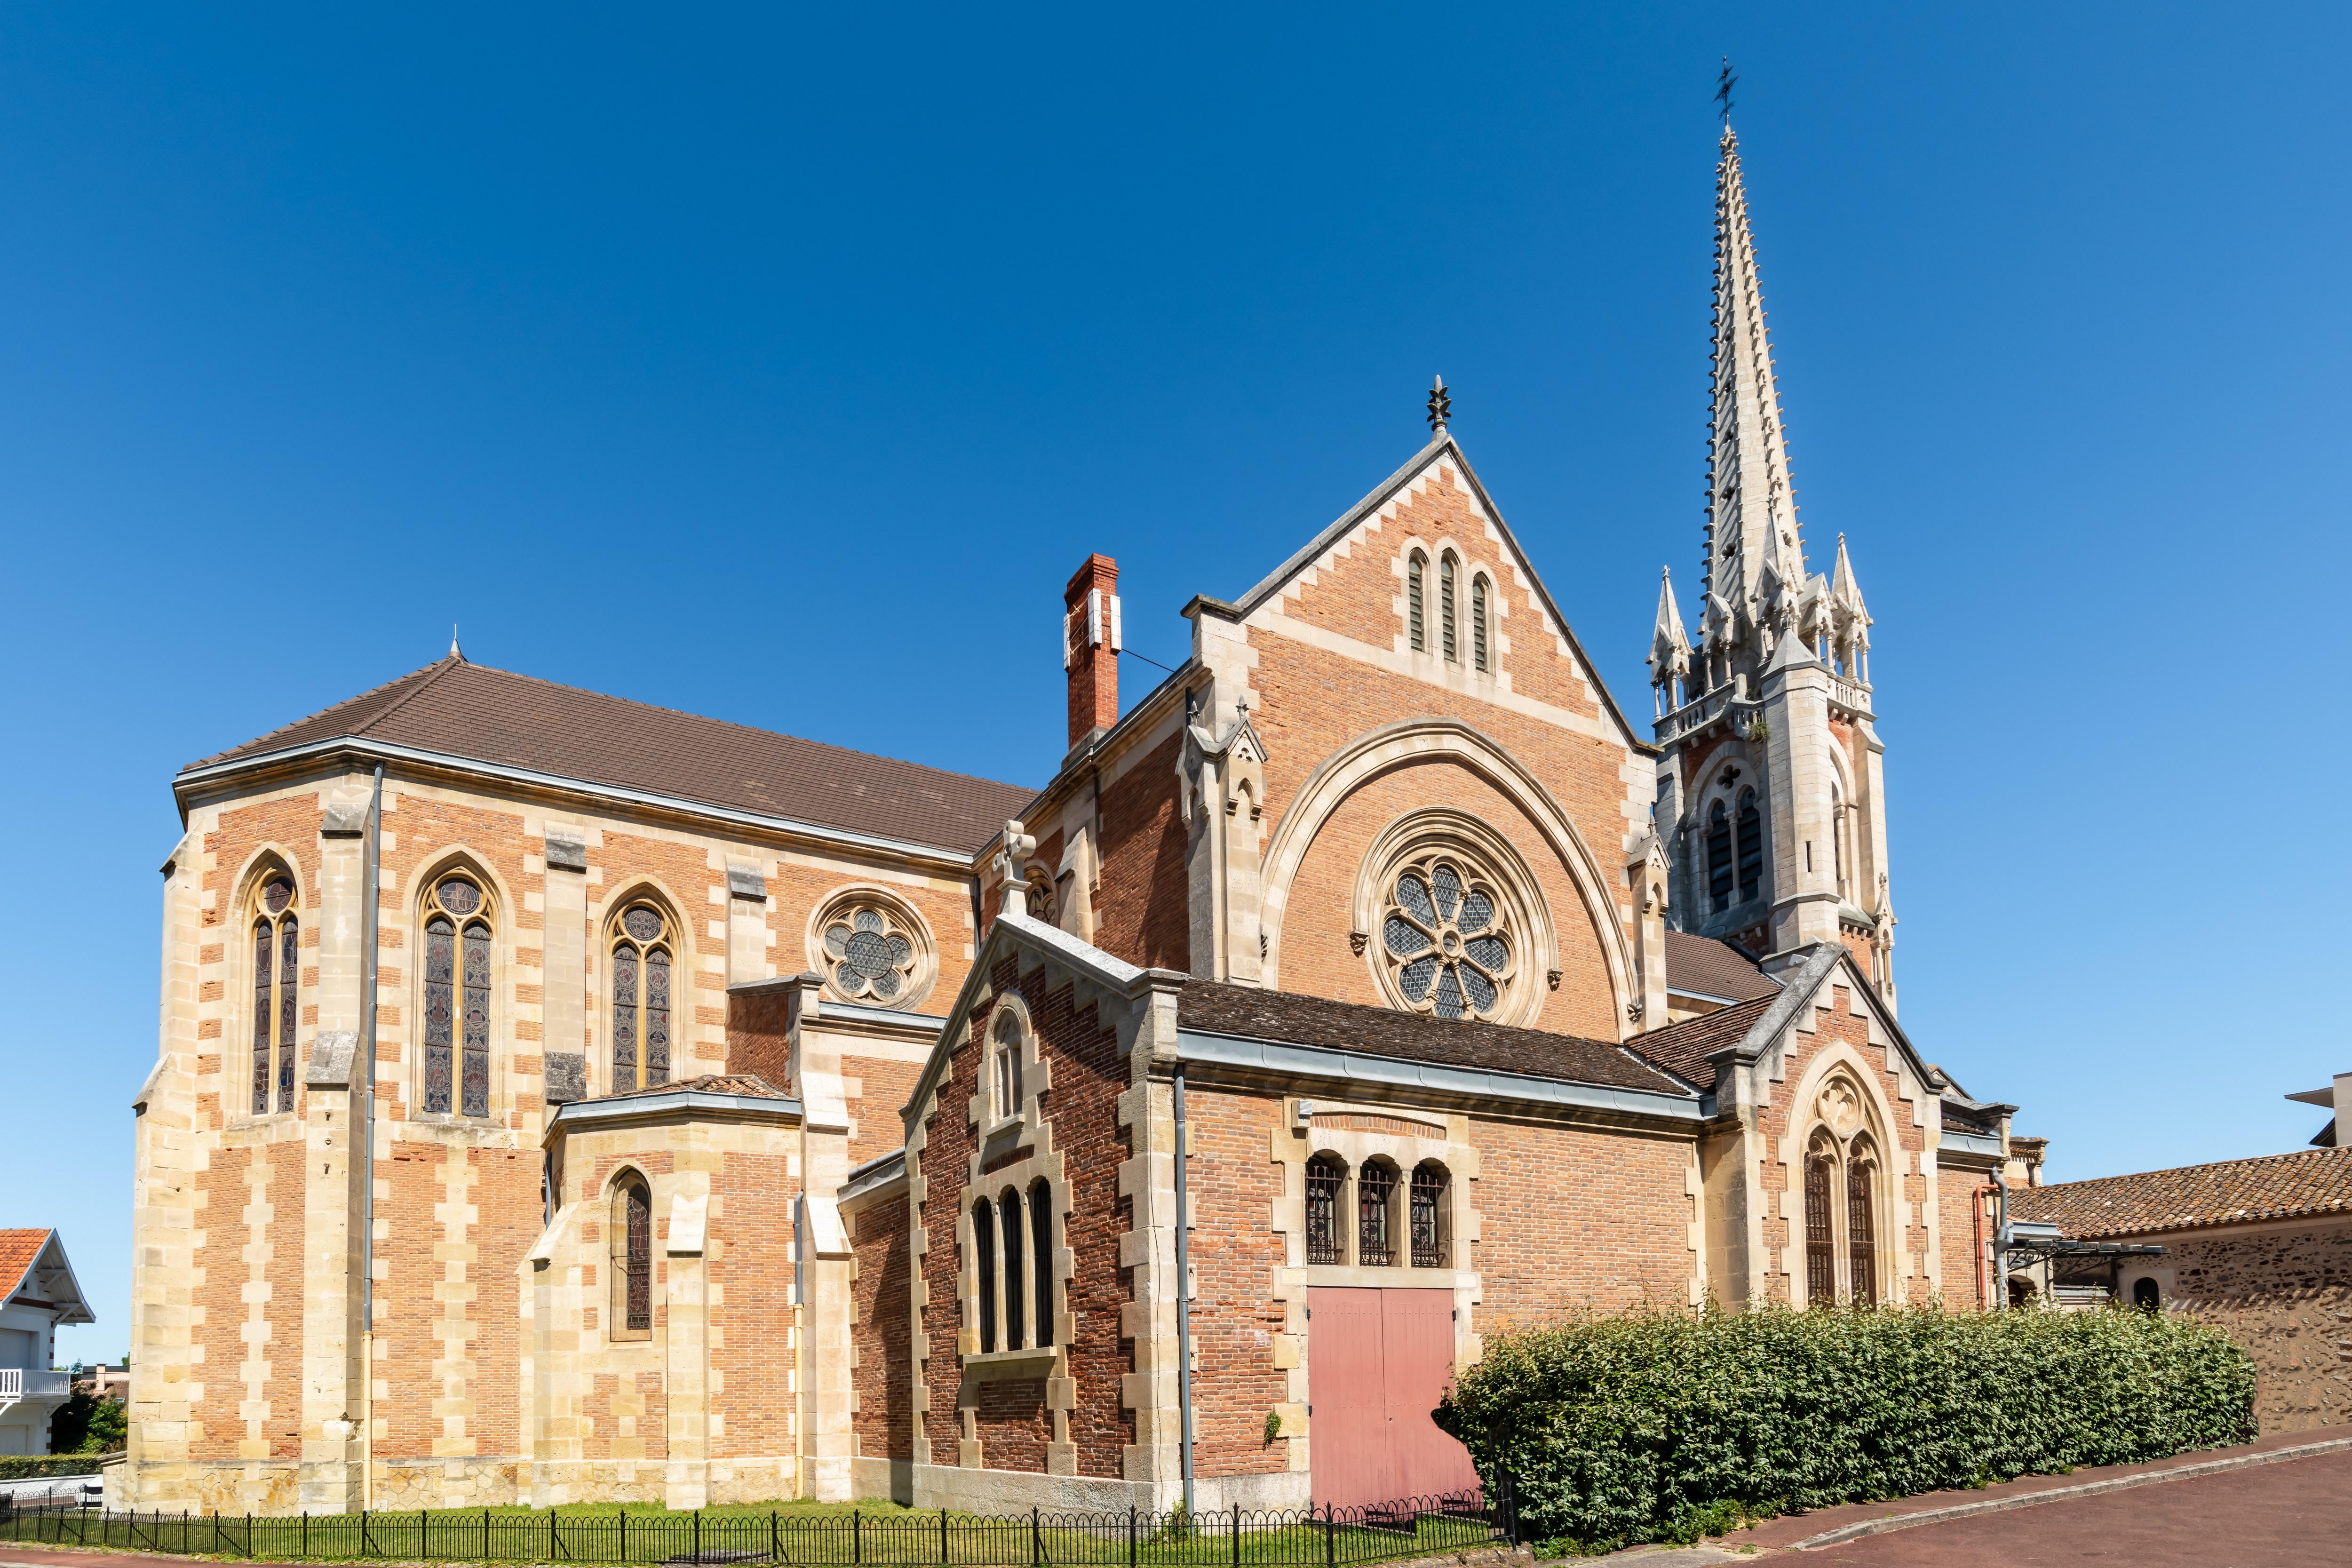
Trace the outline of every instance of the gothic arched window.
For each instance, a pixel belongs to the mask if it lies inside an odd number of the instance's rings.
[[[1022,1201],[1019,1192],[1009,1188],[1003,1194],[998,1205],[1004,1273],[1005,1348],[1010,1351],[1024,1348],[1024,1249],[1026,1237],[1022,1216]]]
[[[614,924],[611,958],[613,1088],[615,1092],[667,1083],[670,1076],[672,1040],[673,980],[676,965],[673,931],[664,913],[647,902],[635,902],[625,908]]]
[[[1001,1013],[993,1028],[991,1050],[991,1089],[992,1115],[1001,1122],[1020,1114],[1021,1105],[1020,1050],[1023,1028],[1018,1016],[1009,1009]]]
[[[1444,658],[1448,662],[1458,662],[1456,626],[1456,561],[1449,552],[1440,559],[1440,615]]]
[[[424,914],[422,1109],[428,1113],[448,1113],[456,1103],[468,1118],[488,1116],[492,936],[484,894],[477,881],[461,874],[444,877],[427,892]]]
[[[1763,844],[1759,811],[1754,788],[1744,788],[1739,794],[1737,823],[1738,840],[1738,875],[1739,900],[1744,903],[1759,894],[1763,866]]]
[[[980,1347],[983,1354],[996,1350],[996,1277],[995,1256],[997,1241],[993,1206],[984,1198],[976,1201],[971,1215],[976,1268]]]
[[[1835,1156],[1832,1147],[1826,1138],[1817,1140],[1806,1155],[1804,1168],[1804,1214],[1806,1232],[1805,1250],[1808,1300],[1809,1304],[1829,1304],[1836,1300],[1835,1236],[1832,1215]]]
[[[1053,1237],[1051,1184],[1042,1176],[1034,1183],[1029,1196],[1029,1216],[1032,1237],[1030,1254],[1035,1291],[1034,1342],[1041,1349],[1055,1342],[1053,1279]]]
[[[1483,574],[1473,577],[1471,595],[1471,620],[1473,665],[1475,671],[1486,672],[1489,668],[1488,584]]]
[[[1416,550],[1408,558],[1407,615],[1410,647],[1412,651],[1426,651],[1425,616],[1425,581],[1426,557]]]
[[[1412,1265],[1416,1268],[1441,1268],[1446,1266],[1443,1206],[1447,1180],[1445,1169],[1434,1162],[1424,1162],[1412,1172],[1410,1191],[1410,1238]]]
[[[1384,1161],[1374,1160],[1360,1166],[1358,1175],[1358,1264],[1362,1267],[1391,1267],[1396,1260],[1392,1241],[1393,1226],[1392,1206],[1397,1186],[1397,1168]]]
[[[1735,883],[1735,872],[1732,837],[1728,815],[1723,802],[1717,799],[1711,806],[1706,839],[1706,853],[1711,911],[1719,912],[1729,907],[1730,898]]]
[[[293,1110],[295,1067],[299,1011],[299,934],[295,889],[289,873],[277,869],[263,877],[251,896],[252,996],[252,1112],[257,1115]]]
[[[1338,1224],[1339,1202],[1347,1176],[1347,1166],[1334,1156],[1320,1153],[1308,1161],[1305,1172],[1306,1225],[1306,1262],[1310,1265],[1344,1263]]]
[[[643,1338],[650,1335],[652,1309],[652,1215],[649,1186],[641,1175],[630,1171],[614,1186],[608,1247],[610,1287],[608,1322],[612,1338]]]
[[[1874,1305],[1877,1301],[1874,1201],[1874,1164],[1864,1149],[1858,1146],[1845,1171],[1848,1230],[1848,1271],[1851,1300],[1857,1305]]]

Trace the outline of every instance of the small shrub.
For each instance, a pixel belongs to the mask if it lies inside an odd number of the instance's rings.
[[[1777,1512],[1982,1485],[2067,1468],[2135,1462],[2252,1439],[2252,1361],[2221,1331],[2180,1315],[2127,1311],[1962,1313],[1925,1306],[1878,1310],[1655,1312],[1574,1318],[1554,1325],[1489,1337],[1482,1361],[1461,1373],[1436,1413],[1437,1425],[1465,1442],[1490,1488],[1507,1467],[1528,1535],[1586,1552],[1654,1541],[1685,1542]]]

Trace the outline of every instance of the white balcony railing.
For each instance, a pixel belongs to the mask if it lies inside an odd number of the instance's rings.
[[[70,1373],[61,1371],[0,1368],[0,1404],[11,1404],[27,1400],[66,1400],[70,1394]]]

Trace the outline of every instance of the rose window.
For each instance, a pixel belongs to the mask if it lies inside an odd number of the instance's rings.
[[[870,999],[885,1004],[894,1003],[910,989],[919,955],[915,942],[898,927],[887,911],[869,905],[845,910],[824,928],[823,941],[835,989],[849,1000]]]
[[[1446,1019],[1491,1018],[1496,1014],[1515,969],[1515,943],[1494,889],[1450,858],[1434,858],[1406,866],[1395,875],[1381,938],[1395,990],[1412,1008]]]

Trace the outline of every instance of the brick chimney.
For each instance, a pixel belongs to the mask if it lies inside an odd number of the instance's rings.
[[[1119,601],[1116,593],[1117,567],[1114,559],[1097,553],[1089,555],[1068,582],[1065,596],[1065,664],[1068,679],[1069,745],[1074,750],[1092,733],[1114,725],[1118,714],[1117,656],[1121,645]]]

